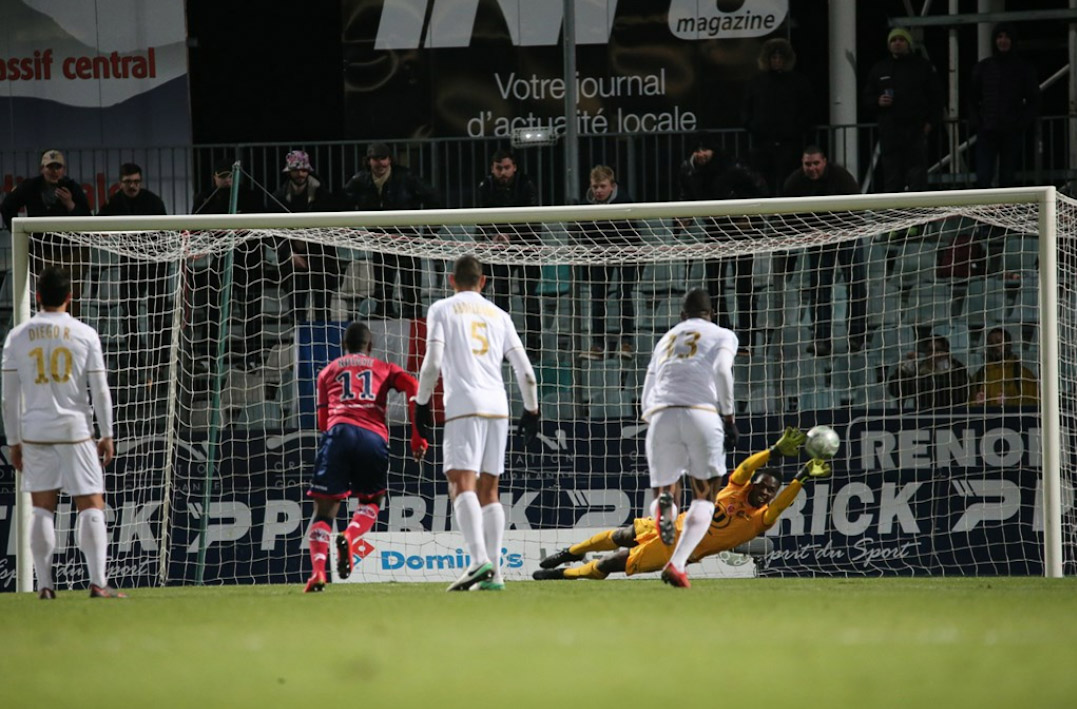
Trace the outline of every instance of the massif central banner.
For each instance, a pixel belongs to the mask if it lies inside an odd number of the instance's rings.
[[[756,58],[761,41],[786,27],[788,0],[745,0],[738,2],[683,0],[576,0],[572,4],[577,70],[574,77],[564,76],[562,42],[565,2],[554,0],[344,0],[345,103],[349,129],[354,137],[508,137],[515,128],[551,128],[560,135],[565,129],[564,97],[570,83],[579,95],[575,119],[581,133],[679,132],[740,125],[738,100],[743,83],[756,71]]]
[[[176,154],[159,155],[160,147],[183,148],[191,145],[185,16],[183,0],[0,0],[0,191],[9,193],[21,179],[38,175],[38,160],[44,149],[57,148],[67,155],[67,175],[81,183],[94,210],[118,187],[118,166],[125,160],[141,164],[150,183],[169,202],[173,190],[157,181],[162,176],[185,181],[185,169],[175,169]]]
[[[845,442],[831,479],[810,484],[765,538],[771,542],[753,560],[728,554],[705,571],[714,575],[896,574],[1035,575],[1043,573],[1039,424],[1034,415],[921,417],[868,414],[831,421]],[[165,505],[163,476],[165,443],[164,438],[121,439],[119,455],[108,475],[113,575],[123,587],[159,583],[161,558],[167,559],[169,583],[301,583],[307,567],[306,532],[313,506],[303,495],[317,441],[315,433],[298,431],[267,435],[229,430],[224,436],[212,473],[206,474],[210,457],[204,440],[185,441],[175,448],[171,496]],[[501,489],[508,527],[503,555],[510,578],[527,578],[542,554],[600,529],[625,525],[645,511],[650,495],[643,454],[645,427],[633,421],[589,422],[547,422],[533,446],[523,451],[514,439]],[[357,572],[358,580],[435,580],[451,577],[466,561],[451,524],[451,507],[438,459],[420,465],[408,459],[403,427],[395,427],[390,499]],[[0,563],[0,589],[14,590],[13,472],[6,460],[0,468],[0,540],[8,541]],[[81,561],[72,544],[73,510],[65,503],[58,516],[59,547],[66,550],[57,563],[58,587],[85,586]],[[758,417],[739,422],[747,437],[735,460],[772,443],[764,432],[781,431],[784,420]],[[1068,539],[1073,531],[1073,494],[1068,480],[1063,499]],[[169,514],[166,555],[161,553],[162,515]],[[796,467],[786,463],[782,473],[788,481]]]

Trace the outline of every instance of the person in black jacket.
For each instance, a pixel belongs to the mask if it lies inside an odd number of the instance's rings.
[[[890,56],[876,63],[871,69],[861,95],[861,107],[877,116],[884,179],[883,186],[885,192],[920,191],[927,189],[928,135],[941,126],[942,118],[941,90],[934,66],[924,57],[912,51],[912,35],[904,28],[895,28],[889,33],[887,41]]]
[[[635,353],[635,314],[634,291],[640,276],[640,263],[594,264],[586,268],[586,276],[591,292],[592,326],[592,347],[580,354],[581,359],[598,360],[604,359],[606,348],[606,315],[610,286],[616,273],[618,284],[620,326],[617,336],[621,346],[613,352],[622,359],[631,359]],[[630,246],[639,245],[640,241],[635,225],[629,220],[605,221],[581,222],[579,239],[590,245]],[[591,204],[626,204],[635,201],[617,182],[615,173],[611,167],[597,164],[590,172],[590,184],[585,200]]]
[[[354,175],[345,186],[345,195],[352,208],[359,211],[405,210],[435,209],[440,206],[440,199],[436,191],[408,168],[394,163],[389,146],[385,143],[375,142],[368,146],[366,153],[367,168]],[[420,260],[414,257],[375,251],[374,258],[375,297],[377,301],[375,317],[398,318],[418,318],[421,310],[420,285],[421,281]],[[398,272],[401,286],[401,307],[399,311],[391,301]],[[404,235],[418,235],[418,230],[402,228],[398,232]]]
[[[1040,92],[1035,66],[1016,53],[1013,27],[1004,23],[996,26],[993,33],[993,55],[978,62],[973,68],[969,107],[969,127],[976,132],[976,188],[990,188],[997,164],[999,188],[1014,186],[1025,131],[1032,126],[1039,112]]]
[[[127,334],[127,356],[134,358],[135,363],[152,367],[151,378],[165,362],[167,328],[166,324],[168,280],[168,264],[162,261],[145,261],[121,256],[120,261],[121,282],[120,287],[121,306],[124,317],[124,329]],[[98,211],[98,216],[165,215],[167,211],[161,197],[144,187],[142,168],[134,163],[123,163],[120,168],[120,187]],[[138,330],[140,299],[146,302],[148,333],[148,342],[145,348],[139,346],[140,334]]]
[[[828,356],[832,351],[832,291],[837,270],[845,277],[848,296],[848,339],[850,352],[860,351],[866,345],[866,271],[862,247],[858,241],[844,241],[837,244],[828,244],[807,248],[810,310],[813,327],[813,343],[806,349],[817,356]],[[792,172],[785,181],[781,194],[788,197],[858,194],[860,189],[856,179],[842,166],[829,162],[824,151],[816,145],[804,147],[801,168]],[[811,214],[800,217],[805,224],[823,226],[821,221]],[[786,270],[791,270],[795,256],[789,255]]]
[[[541,315],[538,291],[541,281],[541,266],[532,264],[491,264],[490,297],[497,306],[509,313],[512,292],[510,280],[514,275],[517,280],[525,314],[523,340],[531,358],[535,359],[540,349],[541,327]],[[491,157],[490,173],[480,182],[477,192],[478,206],[484,208],[538,206],[538,193],[535,184],[527,175],[519,172],[515,155],[507,150],[497,150]],[[479,239],[504,244],[540,244],[539,228],[532,223],[482,225],[479,229]]]
[[[702,200],[747,199],[767,196],[765,181],[750,169],[722,152],[709,134],[697,136],[696,147],[691,156],[682,163],[679,174],[680,200]],[[723,260],[707,260],[704,265],[708,291],[714,304],[713,311],[718,314],[718,325],[736,331],[743,349],[753,345],[757,319],[754,305],[753,258],[750,254]],[[748,219],[706,218],[702,222],[709,238],[721,241],[733,239],[753,229]],[[724,268],[727,263],[732,265],[737,318],[736,330],[732,324],[731,309],[727,301]],[[688,220],[681,220],[678,225],[683,228]]]
[[[340,268],[335,246],[296,239],[281,238],[277,242],[276,248],[282,281],[286,290],[291,291],[296,323],[302,321],[306,315],[308,294],[311,302],[311,321],[326,322],[330,320],[330,302],[339,282]],[[281,211],[291,212],[320,212],[339,211],[339,201],[321,182],[314,173],[308,153],[295,149],[286,155],[284,171],[289,177],[273,194],[272,206]]]
[[[774,37],[763,44],[758,59],[759,73],[747,84],[742,111],[742,121],[752,140],[750,159],[752,168],[766,179],[769,192],[777,195],[786,176],[797,166],[804,143],[804,136],[813,114],[811,109],[814,97],[808,80],[795,70],[796,54],[788,40]]]
[[[0,216],[5,227],[11,228],[12,220],[25,208],[27,217],[50,216],[90,216],[91,212],[87,198],[79,183],[66,176],[66,159],[59,150],[51,149],[44,152],[41,159],[39,176],[22,180],[0,205]],[[88,249],[50,235],[32,235],[29,249],[30,273],[34,277],[49,265],[56,265],[67,270],[71,278],[72,296],[69,312],[74,318],[79,316],[83,268],[88,264]]]
[[[253,369],[259,365],[264,353],[261,346],[264,320],[261,302],[264,287],[265,239],[244,239],[238,243],[233,256],[231,300],[243,323],[242,338],[228,338],[236,347],[235,354],[242,368]],[[208,299],[208,323],[211,332],[202,343],[210,356],[214,354],[212,343],[216,341],[220,324],[221,288],[225,255],[211,257],[210,268],[202,270],[188,269],[188,292],[196,304]],[[213,187],[195,195],[192,202],[195,214],[226,214],[230,212],[230,200],[233,183],[233,159],[222,159],[213,164]],[[258,213],[264,211],[264,204],[255,192],[244,187],[242,183],[237,195],[236,213]]]

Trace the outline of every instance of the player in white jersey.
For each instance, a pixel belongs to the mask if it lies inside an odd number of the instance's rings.
[[[88,567],[91,597],[114,598],[126,597],[110,586],[106,574],[108,532],[105,521],[103,465],[108,465],[114,456],[112,403],[100,340],[95,330],[66,313],[71,300],[71,280],[67,272],[51,266],[44,269],[37,280],[37,298],[41,312],[9,333],[2,354],[3,387],[2,414],[14,467],[24,472],[23,491],[30,493],[33,508],[30,522],[29,539],[41,599],[55,599],[52,562],[56,541],[54,516],[61,490],[72,496],[78,511],[77,542]],[[95,442],[93,420],[96,412],[101,438]]]
[[[514,370],[525,408],[518,425],[527,443],[538,434],[539,412],[536,378],[511,317],[480,294],[486,282],[481,263],[471,255],[458,258],[449,279],[456,293],[431,305],[427,315],[427,349],[420,373],[415,415],[423,437],[429,440],[433,421],[430,400],[441,373],[444,387],[445,425],[443,445],[444,470],[447,477],[455,518],[469,551],[470,564],[460,578],[449,586],[448,590],[500,590],[504,588],[499,559],[506,517],[498,493],[498,480],[503,470],[507,443],[509,407],[501,369],[502,360],[507,358]]]
[[[673,496],[683,470],[689,473],[694,498],[684,519],[682,534],[662,575],[664,581],[678,587],[690,586],[684,569],[692,552],[705,535],[714,512],[718,480],[726,474],[724,452],[734,448],[738,434],[734,421],[732,367],[739,340],[733,332],[714,324],[710,298],[706,290],[699,288],[687,293],[682,311],[682,321],[663,336],[657,344],[648,367],[642,395],[642,418],[649,423],[645,445],[654,499],[652,510],[663,542],[669,546],[675,539],[674,519],[678,516]]]

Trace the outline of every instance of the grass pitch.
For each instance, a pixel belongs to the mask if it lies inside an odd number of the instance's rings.
[[[1073,707],[1077,699],[1077,581],[1030,578],[973,579],[757,579],[698,581],[686,592],[651,581],[512,582],[504,593],[444,593],[444,584],[346,584],[327,587],[326,593],[303,595],[299,586],[261,586],[135,589],[127,601],[90,600],[83,591],[61,592],[56,602],[42,602],[30,594],[0,594],[0,694],[3,706],[150,707],[449,707],[669,707],[721,706],[863,708],[876,707]]]

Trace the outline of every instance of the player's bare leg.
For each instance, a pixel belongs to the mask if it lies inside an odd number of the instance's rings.
[[[694,498],[684,519],[682,532],[669,562],[662,572],[662,580],[667,583],[676,587],[689,588],[690,584],[685,569],[689,556],[706,534],[714,513],[714,497],[718,479],[712,478],[705,480],[691,478],[692,489]]]
[[[479,498],[476,491],[478,478],[476,471],[454,469],[446,472],[449,483],[449,491],[453,504],[454,516],[463,536],[471,559],[470,564],[463,574],[446,589],[449,591],[464,591],[479,583],[492,579],[495,572],[487,553],[483,531],[482,514]]]
[[[77,529],[78,546],[85,559],[89,574],[90,581],[89,594],[91,598],[127,598],[126,594],[118,591],[109,585],[106,575],[108,532],[105,520],[103,495],[99,493],[75,496],[74,501],[78,510]]]
[[[326,564],[329,557],[329,546],[332,533],[332,524],[339,509],[339,500],[322,497],[315,497],[315,514],[309,530],[309,551],[312,567],[312,573],[304,588],[305,593],[319,592],[323,591],[327,583]]]
[[[52,571],[53,555],[56,545],[55,522],[55,511],[58,501],[59,490],[31,492],[32,509],[29,530],[29,541],[40,599],[50,600],[55,598],[54,584]]]

